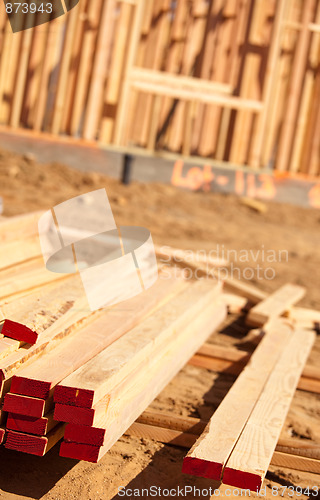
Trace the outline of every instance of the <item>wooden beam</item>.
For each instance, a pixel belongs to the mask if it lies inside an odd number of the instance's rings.
[[[235,109],[241,109],[253,111],[257,113],[262,112],[263,106],[261,102],[257,100],[246,99],[234,96],[227,96],[219,93],[215,94],[202,91],[185,89],[181,88],[177,89],[168,85],[167,87],[158,84],[141,81],[132,81],[132,88],[145,92],[158,95],[161,95],[173,98],[190,101],[194,100],[200,102],[210,104],[216,104],[220,106]]]
[[[183,447],[190,448],[198,438],[205,428],[208,422],[192,417],[182,417],[149,410],[144,412],[124,434],[158,441]],[[304,440],[291,438],[279,438],[275,451],[286,455],[297,456],[316,460],[320,462],[320,445],[312,442]],[[81,431],[86,432],[84,426],[75,426],[69,423],[66,428],[65,435],[65,440],[76,442]],[[88,432],[96,430],[99,431],[102,429],[87,428]],[[272,457],[271,466],[274,462],[275,452]],[[89,441],[87,444],[94,444]],[[98,437],[98,432],[95,436]]]
[[[281,315],[287,311],[290,307],[303,298],[306,292],[306,288],[292,284],[286,284],[273,293],[257,305],[254,306],[249,312],[246,319],[246,323],[252,326],[258,327],[263,325],[274,318]]]
[[[217,297],[221,290],[221,286],[210,281],[203,280],[189,286],[148,318],[129,332],[122,338],[102,352],[88,363],[82,366],[68,377],[55,390],[55,402],[80,406],[91,408],[115,387],[148,359],[153,354],[156,345],[160,348],[168,342],[174,334],[182,329],[201,313],[204,308]]]
[[[129,79],[130,73],[134,65],[140,39],[143,18],[143,14],[145,9],[146,0],[140,0],[135,6],[134,16],[130,38],[130,42],[128,44],[128,52],[126,65],[124,71],[124,78],[120,98],[118,104],[118,110],[115,124],[114,143],[118,145],[122,144],[124,129],[130,94],[130,84]]]
[[[6,428],[13,431],[36,435],[43,436],[47,434],[59,423],[53,419],[53,410],[47,414],[45,416],[36,418],[12,413],[9,413],[6,424]]]
[[[31,397],[9,393],[5,395],[4,401],[3,410],[9,413],[13,413],[21,415],[29,416],[35,418],[41,418],[53,408],[53,397],[48,398],[47,400]]]
[[[38,222],[43,212],[41,211],[15,216],[6,218],[0,221],[0,241],[1,245],[11,243],[16,244],[17,240],[22,244],[26,238],[34,237],[38,237]]]
[[[248,419],[240,437],[232,451],[224,469],[223,478],[224,483],[233,486],[258,491],[260,490],[270,463],[301,374],[315,340],[315,333],[311,331],[296,330],[293,334],[272,372],[251,414]]]
[[[266,382],[293,331],[292,326],[281,320],[277,320],[263,338],[251,358],[250,363],[237,379],[212,417],[205,431],[185,458],[183,465],[183,472],[219,480],[222,476],[223,469],[235,444],[240,436]]]
[[[132,83],[137,82],[146,82],[159,85],[162,85],[166,87],[170,86],[178,89],[197,90],[202,90],[208,93],[213,93],[232,94],[232,85],[220,82],[211,82],[211,81],[193,77],[186,76],[179,74],[175,74],[168,72],[136,67],[131,70],[129,79]]]
[[[5,444],[5,448],[26,453],[38,456],[43,456],[56,444],[63,438],[64,432],[64,424],[60,424],[50,431],[47,436],[33,436],[29,434],[22,433],[9,430],[7,434],[7,439]]]
[[[312,21],[315,2],[314,0],[306,0],[302,12],[302,20],[303,28],[299,35],[291,70],[291,76],[290,87],[287,93],[288,99],[285,111],[285,115],[282,127],[277,155],[276,168],[279,172],[289,170],[289,164],[291,157],[293,138],[294,140],[295,125],[300,103],[300,96],[305,73],[306,62],[308,54],[311,33],[307,26]]]
[[[164,303],[186,286],[186,282],[177,279],[167,280],[160,279],[151,289],[135,297],[112,308],[101,311],[98,316],[94,314],[93,323],[79,329],[75,334],[56,347],[50,353],[47,348],[43,356],[26,367],[22,367],[12,380],[10,392],[45,399],[52,393],[56,385],[79,368],[128,331],[160,305]],[[78,314],[87,316],[89,311],[80,311]]]
[[[146,378],[144,370],[136,373],[123,388],[124,392],[118,396],[108,416],[100,427],[106,429],[103,447],[93,447],[78,443],[63,443],[60,450],[60,455],[76,458],[84,458],[96,462],[104,455],[123,433],[146,408],[150,403],[178,372],[190,357],[210,334],[214,329],[218,327],[225,318],[226,310],[217,303],[206,308],[183,332],[176,335],[167,347],[164,364],[163,352],[158,352],[157,359],[149,360],[148,367],[148,378]]]
[[[238,376],[244,368],[251,357],[252,353],[229,348],[222,347],[214,344],[204,344],[194,356],[189,360],[189,364],[199,367],[222,373],[226,373]],[[312,365],[306,365],[303,371],[297,387],[299,389],[320,394],[320,369]]]

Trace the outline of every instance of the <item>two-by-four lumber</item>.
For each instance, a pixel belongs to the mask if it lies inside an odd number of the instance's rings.
[[[4,218],[0,223],[0,241],[1,245],[10,243],[19,240],[22,247],[25,239],[31,237],[38,235],[38,222],[43,212],[39,211],[12,217]]]
[[[259,397],[262,390],[293,331],[292,325],[282,320],[275,320],[256,349],[249,362],[237,379],[215,412],[204,432],[185,458],[183,464],[183,472],[199,476],[220,480],[222,476],[223,469]]]
[[[210,305],[181,332],[177,332],[167,347],[163,346],[160,353],[159,347],[156,351],[157,357],[148,359],[148,366],[128,379],[127,388],[123,387],[123,391],[109,408],[109,413],[100,424],[101,428],[105,430],[103,447],[74,443],[63,442],[59,453],[63,456],[97,462],[111,447],[143,411],[148,407],[151,402],[181,369],[186,362],[205,340],[224,320],[226,316],[226,306],[217,300]]]
[[[5,448],[38,456],[43,456],[56,444],[63,438],[64,433],[65,425],[61,423],[55,427],[45,436],[37,436],[20,432],[9,430],[7,433],[7,438],[5,444]]]
[[[208,423],[207,421],[192,417],[184,417],[148,409],[138,417],[135,423],[139,423],[141,425],[146,425],[150,427],[150,433],[152,432],[151,427],[154,429],[160,429],[161,428],[167,431],[179,431],[185,434],[191,434],[198,437],[204,430]],[[320,461],[320,445],[304,439],[286,438],[280,438],[277,444],[276,451],[316,459]],[[130,434],[130,427],[126,434]],[[67,425],[65,435],[66,436],[67,431],[68,427]]]
[[[65,280],[68,278],[68,274],[53,273],[44,267],[42,258],[38,258],[30,261],[22,262],[11,268],[8,268],[0,271],[0,279],[1,283],[0,296],[1,301],[36,288],[59,280]]]
[[[5,319],[2,325],[2,335],[6,338],[0,338],[0,359],[1,359],[16,351],[26,343],[31,343],[44,333],[52,325],[69,311],[77,300],[83,299],[83,307],[88,307],[80,278],[75,274],[62,282],[55,282],[48,284],[40,289],[19,298],[19,301],[14,300],[0,305],[0,311],[1,319]]]
[[[135,326],[151,312],[187,286],[187,282],[179,279],[173,279],[165,280],[160,278],[156,284],[150,289],[145,291],[141,294],[108,310],[101,315],[91,324],[81,329],[73,336],[64,340],[61,344],[26,367],[21,369],[17,374],[13,376],[10,391],[14,393],[46,399],[57,384],[67,377]]]
[[[306,292],[305,288],[294,284],[286,284],[280,288],[250,310],[247,316],[246,322],[251,326],[261,326],[273,318],[280,316],[284,313],[294,304],[303,298]]]
[[[253,354],[251,352],[239,350],[233,348],[229,348],[213,344],[209,344],[205,343],[189,361],[189,364],[215,371],[225,373],[229,373],[235,375],[239,375]],[[297,388],[305,391],[320,393],[320,369],[317,367],[310,364],[307,364],[304,368],[300,379]]]
[[[280,451],[284,448],[281,444],[277,445],[276,451],[272,454],[271,465],[279,466],[302,471],[319,474],[320,472],[320,451],[319,446],[313,445],[310,448],[310,457],[304,455],[309,453],[309,448],[303,448],[303,444],[299,443],[300,447],[296,446],[289,449],[294,453]],[[148,424],[140,423],[138,418],[127,431],[125,434],[129,436],[135,436],[144,439],[149,439],[185,448],[190,448],[198,438],[197,434],[175,430],[170,428],[166,428]],[[68,427],[68,425],[65,432],[65,439]],[[317,454],[317,459],[312,455]],[[68,434],[72,437],[74,435]]]
[[[233,450],[226,464],[223,475],[223,483],[233,486],[258,491],[261,487],[269,466],[296,388],[298,381],[315,340],[315,335],[314,331],[296,330],[293,334],[272,372],[252,412],[247,421],[242,433]]]
[[[45,400],[39,398],[7,393],[4,399],[3,410],[7,412],[23,415],[35,418],[40,418],[42,417],[53,408],[53,396]]]
[[[54,397],[56,403],[72,404],[89,408],[93,406],[137,368],[144,365],[149,356],[154,356],[155,349],[164,345],[175,335],[193,321],[195,317],[201,315],[203,309],[214,300],[221,290],[221,284],[210,281],[199,280],[196,284],[191,284],[170,301],[164,305],[143,322],[137,326],[120,339],[89,362],[84,365],[64,380],[56,389]]]
[[[41,256],[41,249],[39,240],[39,236],[31,236],[25,238],[23,242],[18,240],[2,243],[0,247],[0,269],[5,269],[16,265],[26,261],[34,260]],[[1,233],[1,224],[0,226],[0,235]],[[1,242],[1,235],[0,240]]]
[[[9,413],[6,424],[6,428],[13,431],[44,436],[54,428],[59,423],[53,419],[53,411],[52,411],[42,417],[31,417],[23,415],[13,413]]]
[[[90,312],[80,277],[77,275],[72,275],[61,282],[54,282],[19,299],[19,303],[15,300],[0,305],[0,313],[4,321],[1,333],[5,336],[18,341],[12,344],[12,351],[16,346],[16,350],[24,343],[33,344],[38,340],[38,336],[40,335],[71,309],[75,302],[82,299],[82,306],[87,308],[88,312],[85,314],[90,315]]]
[[[53,349],[60,345],[61,340],[68,336],[76,334],[81,329],[87,328],[88,336],[99,335],[100,341],[96,336],[95,338],[98,344],[105,337],[104,330],[100,331],[99,329],[109,323],[121,325],[119,335],[123,333],[126,329],[130,329],[135,322],[135,315],[139,310],[142,315],[150,312],[150,308],[154,307],[166,297],[168,293],[174,293],[174,286],[180,287],[183,285],[182,281],[172,278],[168,280],[159,279],[157,283],[150,289],[143,292],[139,295],[135,297],[106,310],[101,310],[91,313],[85,299],[85,304],[81,298],[74,303],[69,311],[43,332],[40,337],[36,345],[32,346],[28,349],[22,349],[6,357],[0,365],[0,376],[2,380],[2,391],[7,393],[12,377],[23,364],[23,368],[30,364],[34,357],[49,353]],[[99,319],[99,328],[89,327],[90,323]],[[53,381],[44,379],[44,383]],[[53,365],[58,369],[57,362]],[[100,351],[105,347],[102,344]],[[167,294],[163,293],[166,288]]]

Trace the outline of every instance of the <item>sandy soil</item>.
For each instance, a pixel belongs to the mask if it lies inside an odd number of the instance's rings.
[[[23,157],[1,151],[0,156],[0,194],[4,201],[4,215],[11,215],[38,209],[46,209],[75,195],[102,187],[106,188],[118,224],[144,225],[150,229],[156,243],[194,250],[213,251],[221,256],[223,251],[232,250],[231,260],[240,273],[250,273],[245,269],[260,266],[262,275],[270,267],[267,276],[274,279],[259,278],[255,270],[252,281],[263,290],[271,291],[288,281],[307,286],[308,294],[301,304],[320,309],[319,283],[320,279],[320,211],[272,203],[266,203],[267,211],[263,214],[246,207],[237,197],[200,192],[194,193],[182,191],[170,186],[158,184],[133,184],[127,187],[99,174],[81,174],[59,164],[38,165],[29,155]],[[117,495],[119,486],[131,488],[147,488],[153,485],[163,488],[173,488],[189,485],[204,488],[217,486],[210,481],[181,475],[181,466],[186,450],[152,441],[123,436],[97,465],[60,458],[57,446],[42,459],[17,453],[0,448],[1,469],[0,482],[0,498],[9,499],[27,498],[52,500],[69,499],[92,500],[120,498],[137,498],[133,495],[124,497]],[[187,365],[152,404],[153,408],[173,414],[209,418],[234,381],[232,376],[221,375]],[[320,396],[297,390],[282,433],[283,437],[293,436],[302,439],[307,439],[320,444]],[[268,500],[274,497],[272,487],[279,488],[279,497],[285,486],[304,487],[320,486],[320,480],[316,475],[270,467],[265,483]],[[219,334],[214,334],[209,341],[225,345],[233,345],[238,348],[255,349],[246,339],[247,329],[242,322],[230,316]],[[309,361],[315,365],[319,364],[320,342],[318,339]],[[282,498],[308,498],[308,495],[291,494],[287,489]],[[208,495],[199,496],[191,494],[186,498],[209,498]],[[311,489],[309,498],[320,498]],[[266,255],[276,258],[276,262],[267,261]],[[156,498],[166,498],[164,493]]]

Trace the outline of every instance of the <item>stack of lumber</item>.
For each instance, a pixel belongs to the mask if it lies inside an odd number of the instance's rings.
[[[7,448],[42,456],[64,436],[66,423],[86,426],[89,430],[103,432],[108,429],[108,442],[92,441],[90,449],[75,455],[83,458],[100,457],[124,432],[223,321],[226,315],[226,304],[221,298],[222,285],[214,281],[187,282],[175,272],[175,277],[160,274],[159,280],[151,289],[112,307],[91,313],[78,275],[62,276],[47,272],[40,257],[41,253],[36,234],[37,216],[25,216],[12,220],[12,226],[31,222],[26,236],[31,238],[34,244],[30,258],[26,246],[26,262],[19,263],[19,275],[13,261],[3,271],[18,278],[9,298],[5,295],[0,305],[3,321],[0,342],[0,366],[2,411],[4,426],[1,435]],[[20,277],[24,276],[20,266],[32,266],[32,270],[40,271],[24,291],[19,285]],[[39,285],[37,278],[41,270],[56,279]],[[5,221],[2,234],[4,247],[13,243],[4,240],[10,227],[9,221]],[[17,248],[21,247],[18,230],[15,235]],[[88,443],[79,438],[76,443],[80,448]],[[64,445],[68,456],[69,443],[67,434]],[[119,418],[121,411],[126,417]],[[148,372],[150,380],[144,376]]]
[[[40,213],[0,221],[0,239],[1,245],[0,278],[6,285],[0,288],[0,307],[2,326],[0,341],[1,411],[0,443],[9,449],[42,456],[63,439],[60,449],[60,456],[97,463],[124,433],[147,437],[191,448],[183,463],[184,473],[216,479],[230,485],[258,490],[271,463],[313,472],[320,471],[318,449],[303,451],[294,443],[278,440],[296,388],[320,394],[320,370],[306,362],[314,342],[320,312],[294,306],[305,294],[305,288],[289,283],[269,296],[249,284],[226,278],[224,286],[215,279],[215,270],[208,271],[208,262],[186,261],[184,251],[165,248],[170,260],[197,270],[197,278],[207,277],[193,281],[183,279],[183,272],[168,273],[168,267],[160,268],[158,281],[149,289],[131,299],[102,310],[91,312],[78,275],[61,275],[48,272],[43,265],[37,234],[37,223]],[[193,365],[224,373],[232,373],[238,377],[209,422],[173,418],[164,424],[163,417],[152,415],[147,407],[188,361]],[[225,320],[227,313],[245,316],[247,325],[257,327],[249,333],[257,345],[254,354],[207,343],[208,339]],[[157,249],[159,256],[163,257],[165,249]]]

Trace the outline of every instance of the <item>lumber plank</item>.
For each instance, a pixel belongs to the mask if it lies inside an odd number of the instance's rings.
[[[42,255],[38,236],[31,236],[25,238],[22,245],[22,242],[18,240],[10,242],[1,243],[0,252],[0,269],[5,269],[13,266],[20,263],[34,259]],[[1,225],[0,227],[0,234],[1,232]],[[0,238],[1,241],[1,235]]]
[[[53,419],[53,411],[52,411],[42,417],[36,418],[18,414],[10,413],[9,412],[6,424],[6,428],[13,431],[42,436],[46,435],[49,432],[59,423]]]
[[[11,338],[0,338],[0,359],[16,351],[26,343],[35,343],[44,332],[60,318],[67,314],[75,303],[81,301],[84,308],[86,305],[86,300],[81,281],[78,275],[71,275],[65,280],[51,283],[27,295],[20,298],[18,303],[15,299],[7,302],[0,304],[0,316],[4,321],[2,328],[2,335]],[[87,305],[87,313],[83,310],[83,314],[90,315]]]
[[[49,432],[47,436],[36,436],[10,430],[8,431],[5,446],[8,449],[14,450],[38,456],[43,456],[56,444],[63,438],[64,432],[64,424],[59,424],[53,429]]]
[[[311,331],[296,330],[279,359],[268,380],[253,410],[246,423],[245,427],[228,460],[225,467],[222,480],[226,484],[242,488],[247,488],[259,492],[269,466],[297,385],[304,366],[315,340],[315,333]]]
[[[168,301],[187,286],[187,282],[179,279],[173,279],[165,280],[160,278],[152,288],[135,297],[112,308],[99,315],[93,323],[79,330],[74,336],[66,339],[63,343],[28,366],[24,367],[13,377],[10,390],[14,393],[46,399],[53,391],[57,384],[88,362],[115,341],[135,326],[155,309]]]
[[[91,84],[89,88],[88,96],[88,100],[84,122],[83,133],[84,138],[91,140],[96,137],[101,113],[101,109],[103,106],[103,98],[107,67],[107,63],[110,55],[112,43],[112,32],[110,28],[113,19],[115,6],[114,1],[103,2],[100,18],[100,24],[98,32],[93,64]],[[130,10],[131,6],[127,4],[123,7]],[[116,40],[122,37],[117,37]]]
[[[318,472],[320,464],[320,446],[312,443],[303,444],[304,441],[291,439],[285,440],[280,439],[271,460],[271,465],[277,465],[283,467],[310,472]],[[199,434],[148,424],[140,422],[140,418],[136,420],[125,433],[125,435],[158,441],[164,443],[179,446],[185,448],[190,448],[198,438]],[[65,433],[65,440],[67,441],[76,442],[73,438],[78,436],[75,432],[69,430],[67,435],[68,424]],[[284,447],[283,442],[289,445]],[[68,435],[72,439],[66,439]]]
[[[258,113],[262,111],[263,107],[262,103],[257,100],[241,98],[234,96],[230,96],[218,93],[217,94],[196,90],[183,89],[179,88],[179,89],[169,86],[166,87],[155,83],[149,83],[142,81],[132,81],[132,88],[140,91],[163,96],[185,100],[194,100],[203,103],[209,103],[233,109],[248,110]]]
[[[198,315],[221,291],[221,284],[201,280],[189,286],[170,301],[112,345],[67,378],[55,389],[55,403],[65,403],[90,408],[100,401],[104,395],[119,383],[150,356],[154,352],[155,346],[161,346],[170,340],[174,333],[182,329]]]
[[[183,334],[177,337],[165,354],[166,364],[163,363],[163,353],[159,360],[150,364],[148,371],[148,380],[143,372],[130,379],[131,383],[117,400],[109,414],[108,418],[105,417],[103,429],[108,429],[102,447],[94,447],[79,443],[62,443],[59,455],[74,458],[86,456],[86,460],[97,462],[111,447],[167,384],[178,372],[192,354],[224,319],[226,315],[226,309],[217,302],[215,307],[209,307],[195,320],[193,324],[188,326]]]
[[[306,292],[306,288],[293,284],[286,284],[270,295],[264,300],[252,308],[247,315],[246,323],[252,326],[261,326],[277,316],[280,316],[294,304],[303,298]]]
[[[183,75],[170,73],[165,71],[159,71],[154,69],[150,69],[134,67],[131,71],[129,77],[130,81],[141,81],[155,83],[159,85],[175,87],[179,89],[184,88],[190,90],[198,90],[200,89],[207,92],[212,92],[230,94],[232,93],[232,85],[221,82],[213,82]]]
[[[30,344],[35,344],[38,337],[38,333],[34,331],[22,324],[13,321],[8,319],[5,319],[3,324],[1,333],[6,337],[22,342]]]
[[[15,266],[11,269],[5,269],[0,272],[1,287],[0,292],[0,300],[4,300],[20,293],[28,291],[56,281],[62,281],[68,278],[69,274],[63,274],[50,272],[43,264],[43,258],[39,258],[34,260],[23,262]]]
[[[277,451],[275,451],[272,458],[271,463],[273,465],[287,468],[316,474],[320,475],[320,460],[318,459],[311,458],[284,453]]]
[[[281,320],[276,320],[267,332],[253,354],[248,364],[239,376],[225,397],[212,417],[205,431],[184,459],[182,472],[220,480],[224,466],[248,419],[265,384],[289,338],[292,334],[293,329],[291,325]]]
[[[47,412],[53,408],[53,396],[45,400],[33,397],[26,396],[9,393],[7,393],[4,399],[3,410],[9,413],[13,413],[27,416],[36,418],[40,418],[44,416]]]
[[[17,240],[21,242],[25,240],[25,238],[33,237],[38,235],[38,221],[43,213],[42,211],[38,211],[30,213],[6,218],[0,221],[0,241],[1,245],[5,244],[12,243],[16,244]]]
[[[262,99],[264,106],[263,112],[259,116],[257,125],[257,133],[254,140],[252,155],[253,156],[252,165],[259,168],[263,165],[261,155],[262,148],[266,135],[270,110],[274,101],[277,80],[276,78],[280,61],[280,55],[282,40],[285,28],[284,24],[284,20],[286,17],[289,3],[288,0],[282,0],[277,2],[274,21],[273,20],[272,34],[268,57],[265,79],[263,88]]]
[[[285,114],[281,131],[277,155],[276,168],[280,171],[290,170],[290,163],[292,152],[292,146],[294,138],[296,121],[300,103],[300,95],[305,75],[305,68],[308,56],[311,33],[307,26],[312,20],[314,12],[315,0],[306,0],[302,13],[302,20],[303,28],[299,34],[299,37],[292,63],[290,85],[287,93],[288,99],[286,106]]]
[[[199,367],[218,372],[239,375],[249,360],[252,355],[252,353],[245,351],[239,351],[234,349],[226,348],[212,344],[204,344],[194,356],[189,360],[189,364]],[[298,383],[298,389],[316,393],[320,393],[320,372],[319,368],[307,364],[304,369],[301,377]]]

